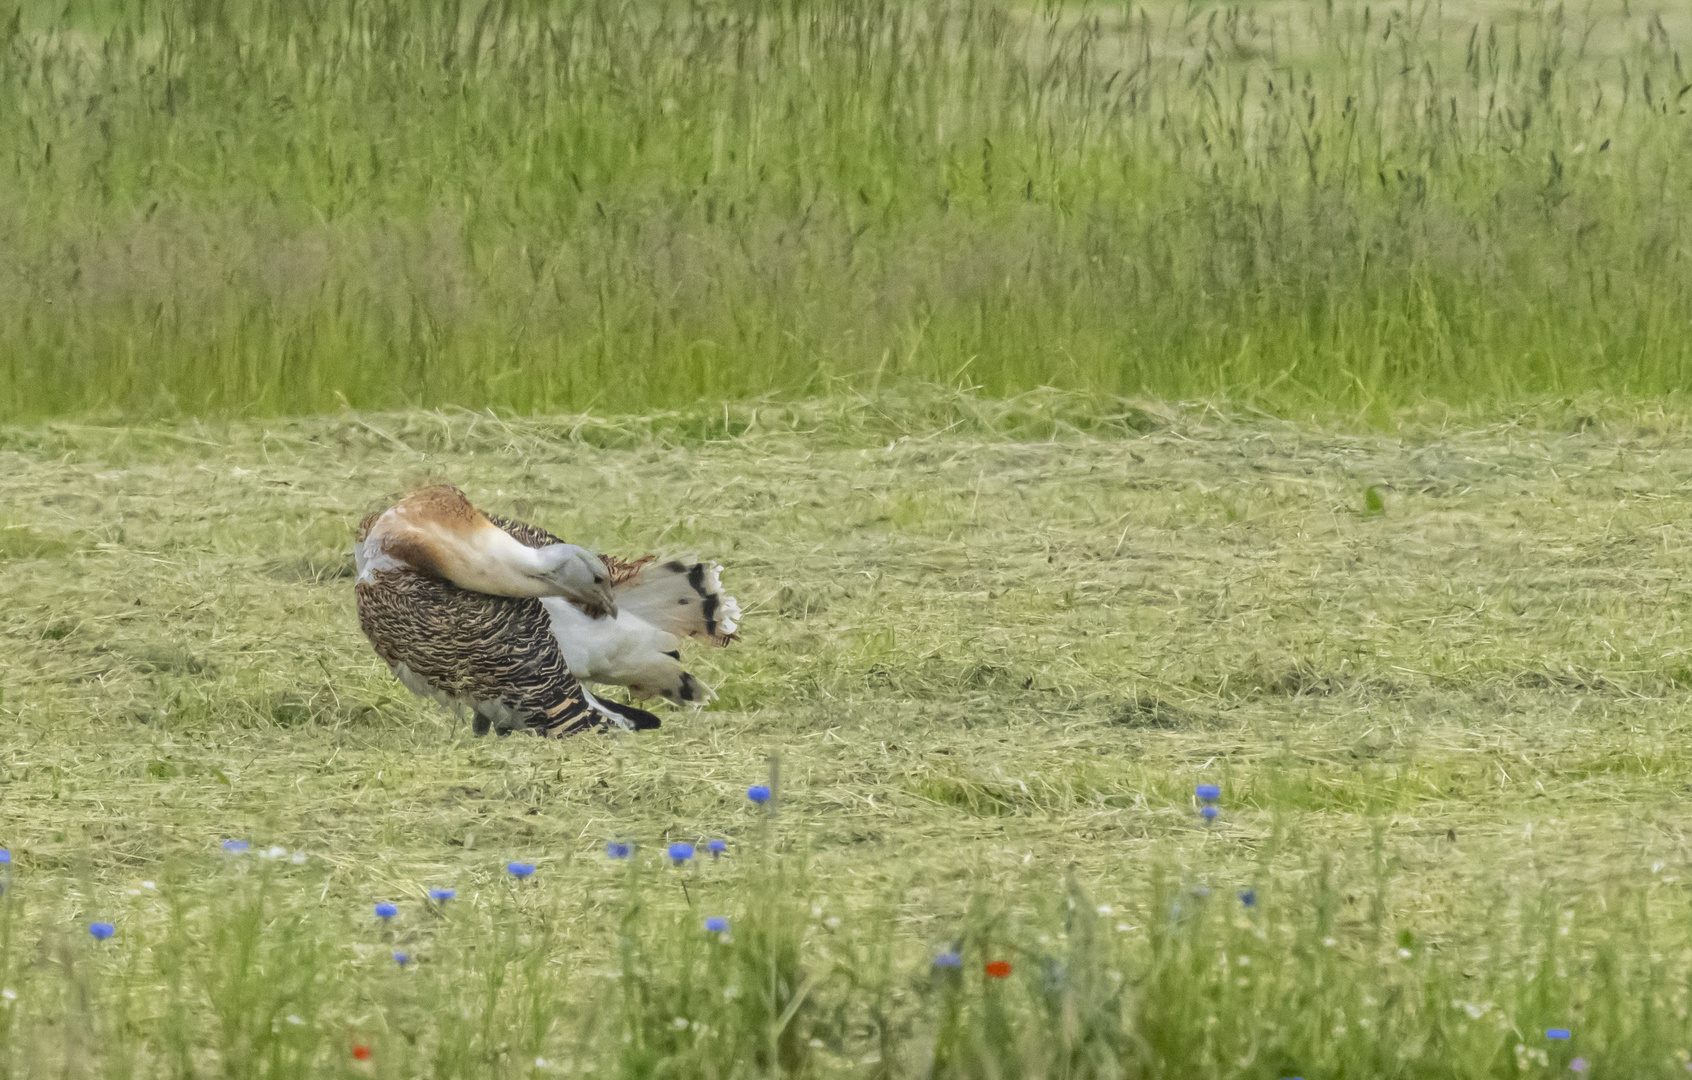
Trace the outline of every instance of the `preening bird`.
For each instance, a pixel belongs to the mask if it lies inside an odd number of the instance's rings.
[[[661,721],[647,710],[598,698],[580,685],[584,681],[625,686],[638,698],[661,696],[675,703],[702,704],[716,695],[681,666],[680,639],[696,636],[719,647],[734,639],[741,613],[735,600],[721,591],[719,566],[710,562],[599,557],[532,525],[483,513],[455,486],[437,485],[418,490],[362,521],[355,540],[356,594],[360,625],[377,653],[413,693],[473,709],[475,734],[526,729],[556,737],[594,728],[654,729]]]

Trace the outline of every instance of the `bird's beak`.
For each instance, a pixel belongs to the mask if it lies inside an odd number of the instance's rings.
[[[582,589],[578,594],[566,597],[573,603],[580,607],[591,616],[598,617],[603,615],[616,619],[618,612],[617,606],[612,592],[608,584],[595,584]]]
[[[601,603],[598,605],[610,619],[616,619],[618,614],[617,606],[612,591],[608,585],[598,586],[598,591]]]

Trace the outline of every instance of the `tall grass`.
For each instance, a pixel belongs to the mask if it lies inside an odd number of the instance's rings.
[[[424,0],[200,0],[186,4],[76,0],[17,9],[0,52],[0,417],[99,412],[284,413],[422,404],[612,411],[923,380],[1007,393],[1047,384],[1114,394],[1221,395],[1281,408],[1382,408],[1428,398],[1459,402],[1591,390],[1626,396],[1676,392],[1692,378],[1692,200],[1687,85],[1672,25],[1646,7],[1492,9],[1480,22],[1433,5],[1003,7],[987,3],[447,2]]]
[[[1487,944],[1422,938],[1387,919],[1394,876],[1386,859],[1364,880],[1339,880],[1327,864],[1270,870],[1249,889],[1206,879],[1203,868],[1153,870],[1140,898],[1117,907],[1097,903],[1078,882],[1052,883],[1033,908],[982,896],[964,912],[919,911],[924,934],[900,929],[896,904],[836,917],[808,894],[798,851],[741,854],[759,864],[743,877],[708,863],[673,867],[655,850],[625,864],[563,858],[522,883],[491,870],[442,903],[405,895],[391,920],[376,919],[368,902],[349,903],[321,866],[243,856],[176,866],[169,879],[131,890],[42,897],[25,869],[0,901],[0,1074],[127,1077],[439,1076],[766,1077],[1554,1077],[1588,1069],[1595,1078],[1683,1076],[1688,1042],[1684,897],[1660,910],[1627,889],[1573,904],[1553,885],[1491,906]],[[84,928],[90,917],[116,922],[113,939],[96,942]],[[707,912],[728,917],[726,931],[703,926]]]

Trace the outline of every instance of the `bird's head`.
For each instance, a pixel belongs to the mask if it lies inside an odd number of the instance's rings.
[[[538,576],[559,595],[579,607],[590,616],[616,616],[617,608],[611,588],[610,574],[600,559],[583,548],[569,544],[555,544],[537,549],[536,555],[541,566]]]

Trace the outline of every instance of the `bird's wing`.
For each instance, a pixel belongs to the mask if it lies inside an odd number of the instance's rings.
[[[378,571],[371,581],[356,588],[360,624],[378,654],[397,671],[402,668],[431,689],[451,699],[479,706],[498,702],[530,728],[544,735],[562,736],[594,728],[634,726],[619,712],[607,709],[583,689],[569,668],[552,634],[550,619],[539,600],[493,596],[464,590],[435,578],[405,570]]]

